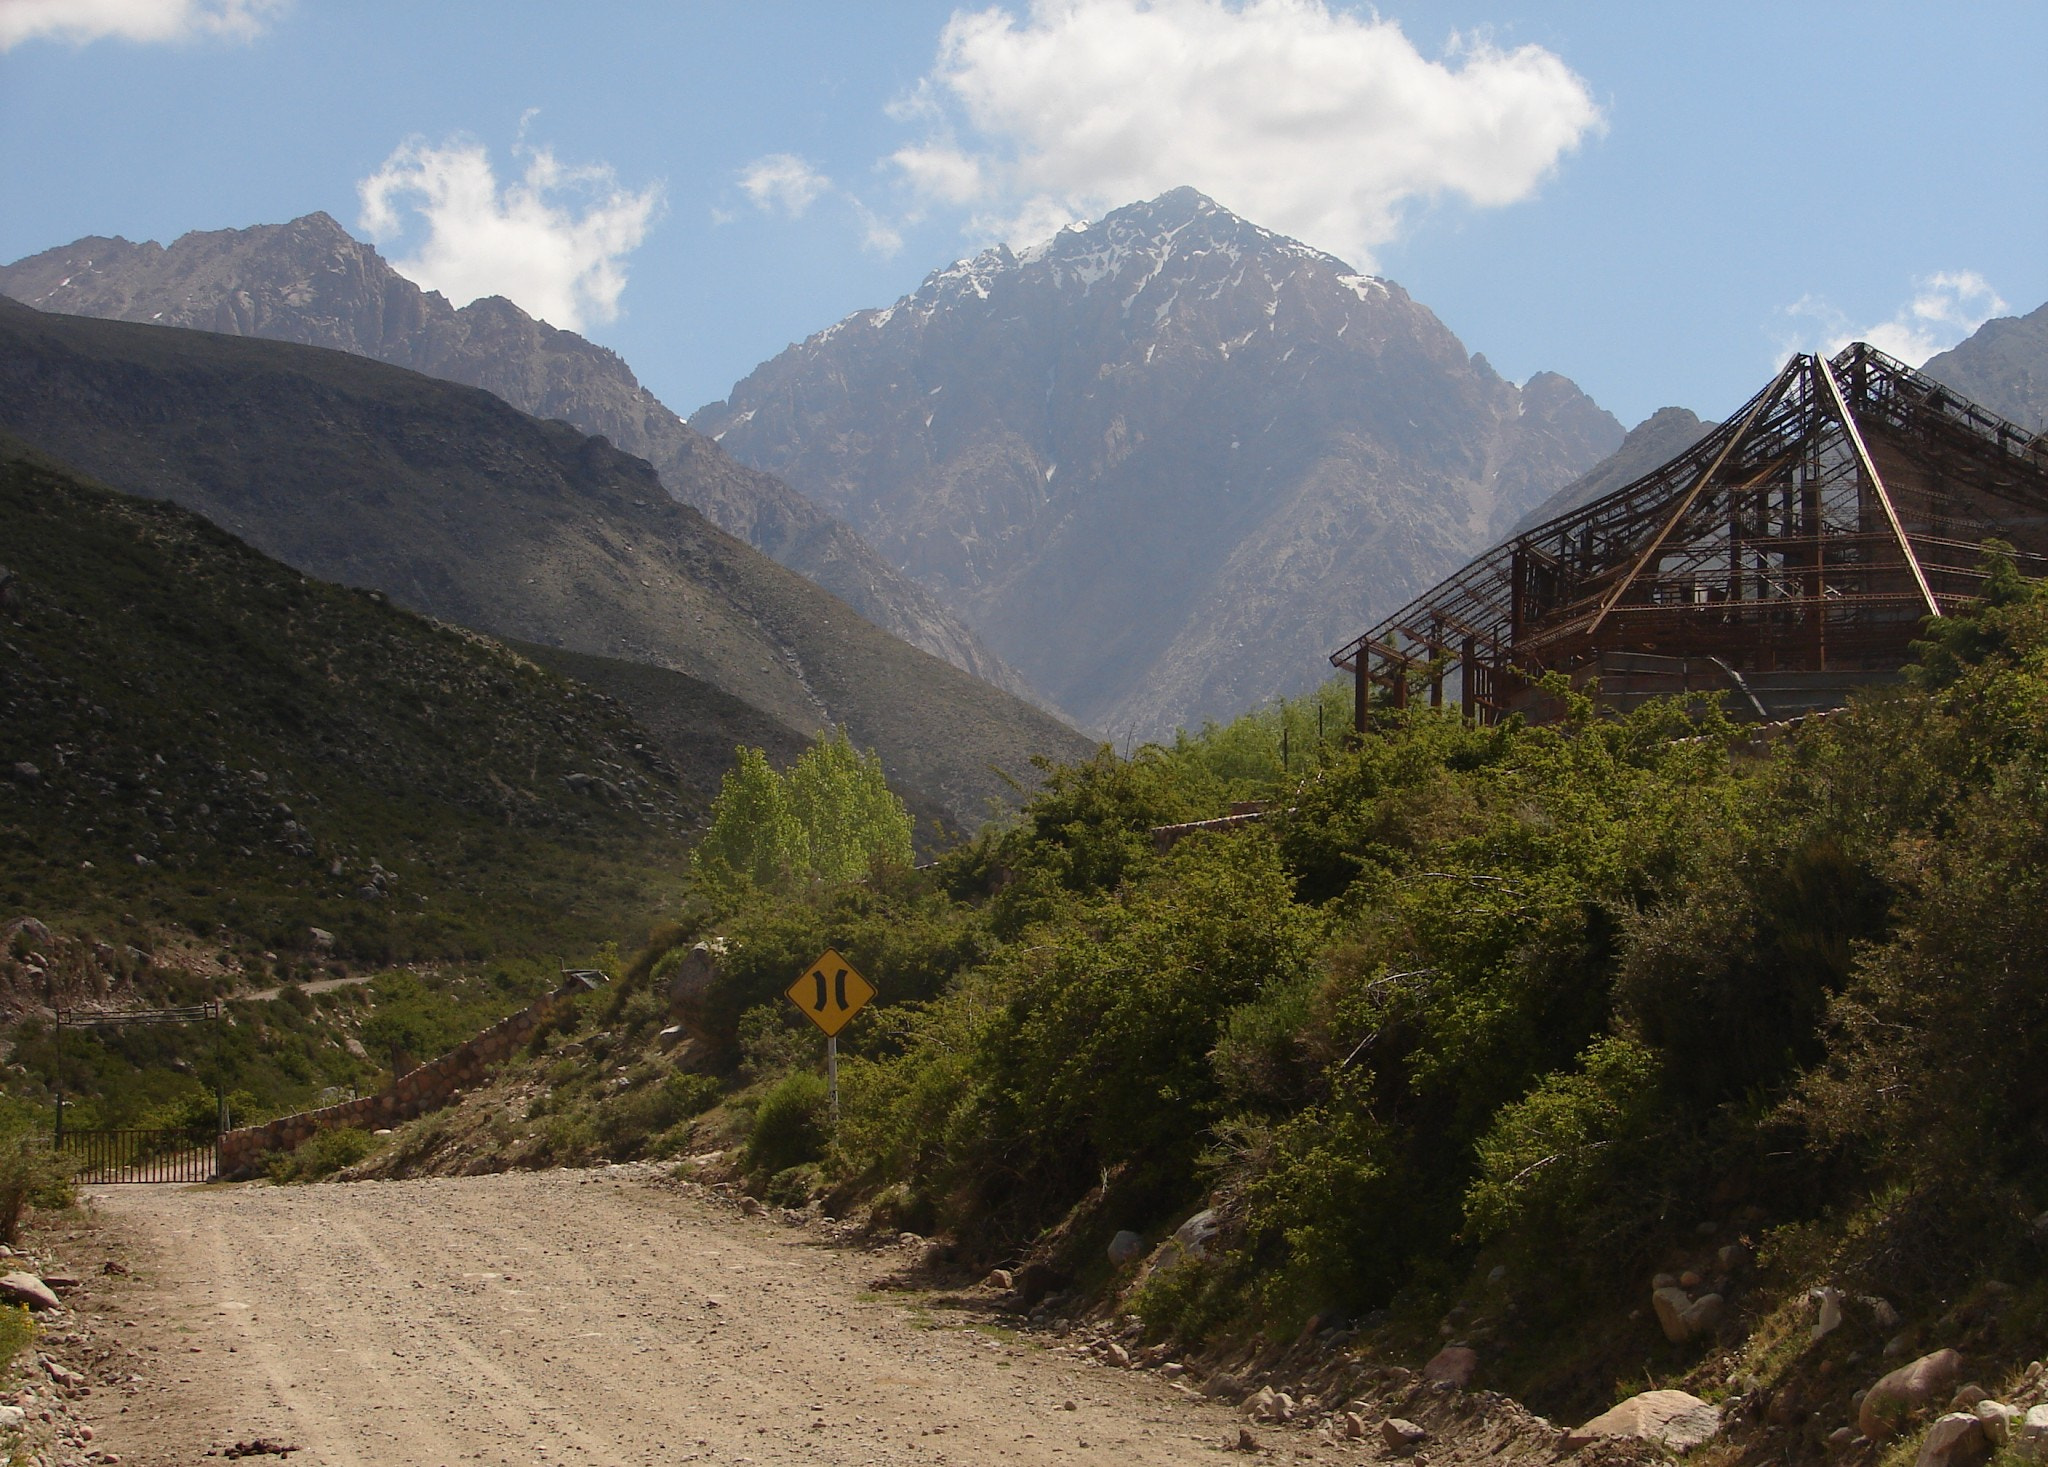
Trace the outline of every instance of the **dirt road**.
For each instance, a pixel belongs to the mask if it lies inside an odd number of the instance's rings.
[[[1163,1464],[1207,1459],[1236,1438],[1238,1418],[1144,1373],[1097,1367],[964,1314],[865,1287],[887,1262],[650,1182],[644,1172],[617,1169],[305,1187],[102,1188],[93,1205],[135,1261],[135,1279],[96,1299],[94,1328],[146,1361],[138,1394],[90,1399],[96,1447],[130,1464],[189,1464],[256,1438],[298,1446],[292,1467],[453,1467],[457,1464],[856,1463]],[[1290,1432],[1287,1454],[1335,1462],[1363,1454]]]

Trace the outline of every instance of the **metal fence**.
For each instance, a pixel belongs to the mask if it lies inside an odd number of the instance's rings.
[[[218,1173],[218,1136],[195,1139],[189,1131],[145,1129],[66,1130],[50,1143],[72,1166],[74,1180],[81,1185],[200,1182],[210,1180]]]

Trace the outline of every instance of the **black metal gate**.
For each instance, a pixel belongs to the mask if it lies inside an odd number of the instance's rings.
[[[52,1142],[58,1155],[72,1164],[74,1181],[82,1185],[201,1182],[212,1179],[218,1171],[218,1135],[195,1139],[189,1131],[141,1129],[66,1130]]]
[[[203,1125],[197,1129],[80,1129],[66,1125],[65,1112],[63,1036],[67,1029],[105,1030],[138,1026],[211,1022],[216,1026],[216,1053],[224,1010],[219,1000],[199,1004],[157,1009],[109,1010],[59,1010],[56,1015],[55,1135],[43,1137],[61,1159],[69,1162],[73,1179],[81,1185],[202,1182],[212,1179],[219,1171],[219,1137],[229,1124],[223,1081],[219,1085],[215,1130],[209,1135]]]

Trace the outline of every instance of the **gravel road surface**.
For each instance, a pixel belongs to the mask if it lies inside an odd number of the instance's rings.
[[[801,1463],[806,1464],[1160,1464],[1207,1460],[1237,1438],[1238,1418],[1146,1374],[1096,1366],[920,1296],[868,1291],[893,1260],[821,1243],[818,1232],[751,1217],[652,1179],[643,1169],[612,1169],[283,1188],[108,1187],[94,1197],[101,1228],[134,1259],[135,1277],[95,1302],[95,1327],[137,1357],[144,1380],[134,1395],[99,1393],[87,1401],[98,1448],[129,1464],[193,1465],[242,1444],[293,1445],[292,1467],[455,1467],[459,1464]],[[1315,1444],[1303,1432],[1287,1456],[1356,1461],[1356,1450]]]

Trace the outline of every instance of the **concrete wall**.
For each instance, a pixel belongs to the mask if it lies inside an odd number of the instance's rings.
[[[586,989],[587,985],[573,983],[499,1022],[446,1054],[403,1075],[381,1093],[227,1132],[220,1140],[218,1179],[243,1180],[262,1175],[269,1154],[294,1150],[320,1132],[353,1126],[368,1130],[390,1127],[447,1105],[530,1038],[555,1005]]]

